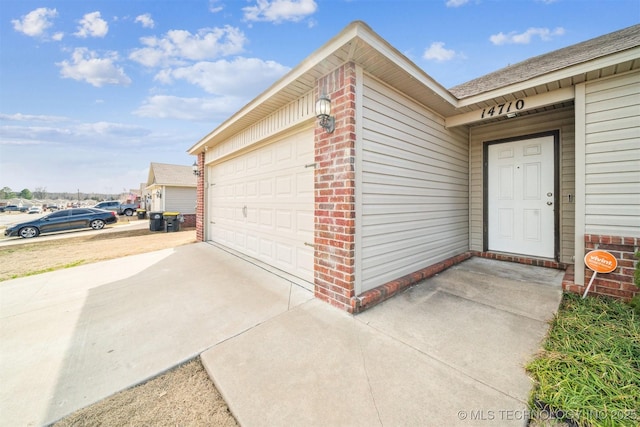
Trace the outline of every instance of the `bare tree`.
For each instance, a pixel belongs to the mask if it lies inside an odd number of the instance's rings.
[[[46,198],[47,196],[47,191],[46,187],[36,187],[33,193],[33,195],[36,199],[40,199],[41,200]]]

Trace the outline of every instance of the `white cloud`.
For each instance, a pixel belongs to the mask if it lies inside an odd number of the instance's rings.
[[[170,30],[163,38],[151,37],[141,38],[141,43],[147,47],[134,50],[130,55],[129,58],[148,67],[153,67],[161,65],[180,64],[185,60],[200,60],[211,59],[222,56],[237,54],[243,51],[246,40],[245,35],[237,28],[226,26],[222,28],[201,29],[195,35],[185,30]]]
[[[287,72],[290,68],[272,61],[265,61],[255,58],[245,58],[239,57],[232,61],[222,60],[211,62],[200,62],[191,66],[162,71],[156,76],[156,80],[166,83],[170,83],[174,80],[180,79],[200,87],[208,93],[215,94],[222,94],[245,97],[250,100]]]
[[[212,13],[217,13],[223,10],[225,8],[221,5],[221,1],[219,0],[209,0],[209,11]]]
[[[534,28],[532,27],[521,33],[512,32],[508,34],[500,33],[490,36],[490,40],[494,45],[513,44],[529,44],[532,38],[536,36],[540,37],[540,39],[546,41],[550,40],[555,36],[560,36],[564,34],[565,30],[561,27],[551,30],[547,28]]]
[[[67,118],[62,116],[42,115],[32,115],[19,113],[11,114],[4,114],[0,113],[0,120],[10,121],[29,122],[64,122],[70,120]]]
[[[46,30],[52,26],[53,24],[51,20],[56,17],[58,14],[57,9],[39,8],[30,12],[26,15],[22,16],[22,19],[15,19],[11,21],[15,31],[20,32],[28,36],[35,37],[46,36]]]
[[[446,6],[449,7],[459,7],[464,5],[468,3],[470,1],[468,0],[449,0],[446,2]]]
[[[73,34],[79,37],[83,38],[92,37],[104,37],[108,32],[108,25],[106,21],[101,18],[101,13],[97,11],[91,13],[85,14],[83,18],[79,22],[78,31]]]
[[[105,85],[129,85],[131,81],[122,68],[115,65],[115,63],[118,59],[117,53],[113,52],[109,53],[106,57],[100,58],[96,53],[85,48],[76,48],[72,55],[71,61],[63,61],[56,64],[61,67],[60,73],[63,78],[70,78],[80,81],[85,81],[96,87],[101,87]]]
[[[155,23],[150,14],[146,13],[147,14],[140,15],[136,17],[134,22],[138,24],[138,22],[142,24],[143,28],[154,28],[155,24]]]
[[[92,123],[84,123],[76,126],[74,133],[80,136],[95,135],[121,137],[138,137],[148,135],[150,131],[140,126],[108,122],[96,122]]]
[[[214,122],[223,120],[244,105],[247,99],[229,96],[213,98],[183,98],[174,96],[156,95],[147,99],[144,104],[134,111],[134,114],[142,117],[168,119],[176,119],[181,120]]]
[[[285,21],[290,21],[297,22],[316,12],[317,6],[314,0],[257,0],[256,5],[243,8],[244,14],[244,19],[248,21],[265,22],[272,22],[279,23]]]
[[[438,62],[442,62],[451,60],[458,56],[454,50],[446,49],[444,47],[445,43],[441,42],[433,42],[425,51],[422,58],[429,60],[434,60]]]

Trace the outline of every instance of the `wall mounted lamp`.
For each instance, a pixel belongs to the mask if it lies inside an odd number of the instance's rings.
[[[198,166],[195,160],[192,166],[192,170],[194,175],[196,176],[200,176],[200,171],[198,170]]]
[[[328,133],[333,133],[335,126],[335,118],[331,116],[331,101],[326,95],[322,95],[316,102],[315,106],[315,110],[316,116],[319,120],[319,125]]]
[[[162,198],[162,192],[160,190],[156,190],[156,197],[158,198]]]

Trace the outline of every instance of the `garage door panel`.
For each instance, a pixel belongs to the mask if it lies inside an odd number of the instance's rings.
[[[309,129],[212,167],[209,174],[212,185],[209,189],[210,212],[212,213],[210,239],[239,251],[301,278],[309,282],[313,282],[313,249],[305,244],[313,242],[313,209],[314,203],[313,168],[307,166],[313,163],[313,130]],[[230,230],[235,230],[231,239]]]

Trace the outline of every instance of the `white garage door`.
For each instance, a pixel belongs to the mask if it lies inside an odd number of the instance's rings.
[[[309,288],[313,282],[313,226],[314,199],[313,182],[313,128],[285,138],[214,166],[210,169],[209,206],[210,218],[209,239],[257,259],[306,281]]]

